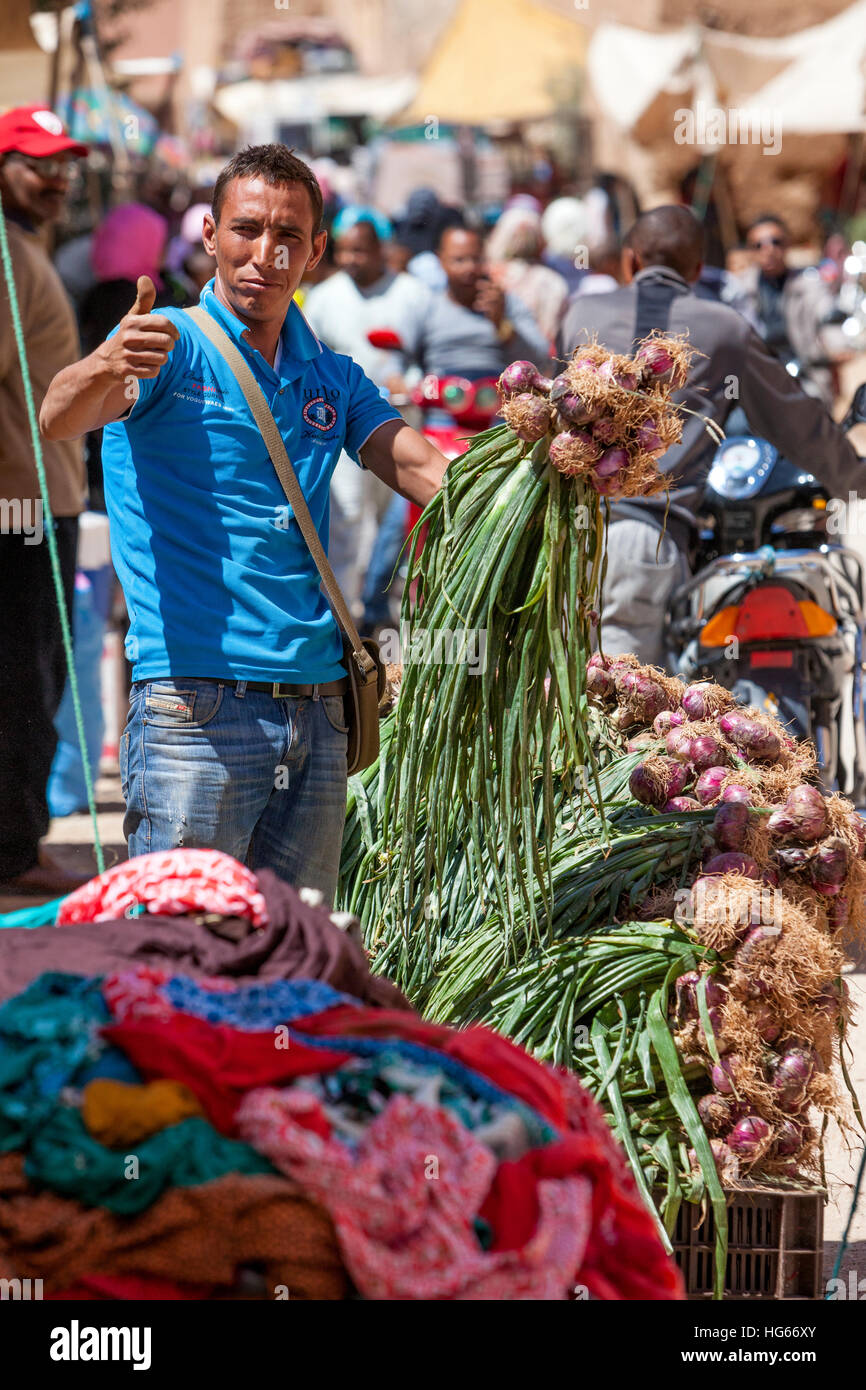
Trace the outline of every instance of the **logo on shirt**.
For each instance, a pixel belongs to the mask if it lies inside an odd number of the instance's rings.
[[[320,394],[305,402],[302,412],[303,418],[307,425],[323,433],[332,430],[336,424],[338,416],[336,408]]]
[[[199,403],[226,405],[225,393],[213,376],[209,375],[197,375],[189,370],[182,378],[179,384],[181,388],[173,393],[177,397]]]

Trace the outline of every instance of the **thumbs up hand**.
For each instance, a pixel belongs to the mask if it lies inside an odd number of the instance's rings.
[[[150,378],[158,375],[179,337],[178,329],[165,315],[150,313],[156,298],[156,289],[148,276],[138,278],[136,299],[130,310],[121,321],[116,333],[98,348],[97,352],[112,375],[122,382],[129,377]]]
[[[156,294],[155,286],[148,276],[142,274],[137,281],[137,296],[134,304],[130,312],[130,316],[141,316],[150,313],[155,302]]]

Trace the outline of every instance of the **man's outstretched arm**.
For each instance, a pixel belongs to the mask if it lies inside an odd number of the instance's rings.
[[[834,496],[843,497],[850,490],[860,491],[866,483],[863,465],[850,441],[831,417],[822,401],[807,395],[757,334],[749,329],[746,354],[739,384],[740,400],[752,429],[767,439],[796,466],[816,475]]]
[[[401,420],[390,420],[377,427],[361,447],[360,454],[364,466],[384,481],[389,487],[417,505],[426,506],[441,486],[448,461],[438,448]]]

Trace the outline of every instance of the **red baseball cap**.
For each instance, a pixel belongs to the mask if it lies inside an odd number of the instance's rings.
[[[12,108],[0,117],[0,154],[14,152],[36,157],[50,157],[69,151],[78,156],[88,155],[88,147],[72,139],[66,131],[61,120],[54,112],[42,105]]]

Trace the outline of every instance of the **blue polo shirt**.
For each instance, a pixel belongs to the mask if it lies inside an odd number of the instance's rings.
[[[325,683],[344,673],[340,632],[320,587],[320,579],[245,399],[227,363],[182,310],[159,310],[176,325],[181,336],[157,377],[139,380],[139,396],[128,416],[104,429],[103,469],[113,557],[126,599],[130,623],[126,649],[135,681],[180,676]],[[244,324],[215,298],[212,280],[202,291],[200,303],[236,341],[257,378],[279,426],[318,533],[327,549],[330,481],[343,448],[359,463],[359,450],[377,427],[399,416],[355,362],[322,346],[293,302],[283,326],[276,370],[244,341]]]

